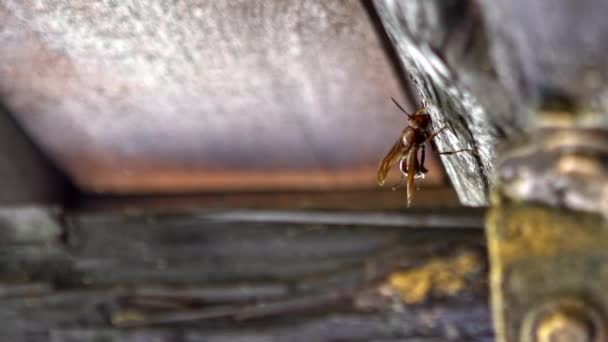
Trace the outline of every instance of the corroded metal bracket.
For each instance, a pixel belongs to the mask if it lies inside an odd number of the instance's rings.
[[[511,342],[516,341],[532,342],[551,341],[608,341],[608,171],[608,132],[596,123],[603,115],[574,105],[555,103],[536,113],[535,128],[519,141],[512,141],[497,163],[497,183],[492,195],[492,207],[486,220],[486,230],[491,267],[490,276],[494,321],[497,341]]]
[[[600,215],[575,212],[538,206],[507,206],[491,209],[487,222],[487,235],[490,253],[492,302],[497,341],[606,341],[606,331],[607,323],[605,314],[608,310],[608,225]]]

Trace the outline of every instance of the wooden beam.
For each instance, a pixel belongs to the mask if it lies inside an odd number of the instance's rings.
[[[243,211],[203,211],[178,214],[69,214],[63,218],[62,233],[54,227],[35,231],[47,232],[42,236],[6,240],[0,259],[0,335],[15,341],[95,341],[101,339],[128,341],[145,340],[174,341],[184,336],[211,341],[316,341],[345,340],[352,341],[421,339],[425,341],[466,340],[491,340],[492,332],[486,301],[486,266],[479,212],[461,209],[447,216],[460,216],[461,226],[445,224],[440,212],[423,211],[389,214],[393,218],[399,218],[405,225],[388,224],[382,213],[334,213],[349,220],[327,221],[332,213],[302,212],[289,219],[293,212]],[[11,233],[19,224],[10,224],[5,229],[10,236],[24,236]],[[427,223],[426,228],[419,228],[417,222]]]

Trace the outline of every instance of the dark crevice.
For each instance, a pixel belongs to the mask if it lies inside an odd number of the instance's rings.
[[[79,198],[79,191],[69,178],[43,151],[31,138],[15,118],[11,112],[4,104],[0,102],[0,115],[6,127],[9,139],[16,140],[11,143],[21,147],[26,155],[19,156],[23,161],[24,167],[34,174],[26,181],[31,181],[30,188],[22,190],[25,192],[32,192],[29,196],[25,194],[17,194],[19,195],[15,202],[29,202],[47,204],[58,204],[62,206],[68,205]],[[12,162],[17,164],[17,160]],[[8,202],[12,202],[9,197]],[[14,165],[11,167],[20,167]]]

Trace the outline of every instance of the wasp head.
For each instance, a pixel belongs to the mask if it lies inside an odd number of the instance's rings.
[[[424,130],[428,129],[431,123],[431,118],[429,114],[422,110],[421,110],[412,114],[409,118],[409,125],[415,128]]]

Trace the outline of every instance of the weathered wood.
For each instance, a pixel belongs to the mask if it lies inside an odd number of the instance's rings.
[[[437,127],[446,125],[451,128],[435,142],[441,150],[472,148],[478,153],[442,157],[446,169],[462,201],[467,204],[486,204],[486,193],[492,182],[496,144],[502,140],[516,140],[526,133],[535,136],[537,127],[607,128],[608,118],[605,105],[608,92],[608,42],[605,38],[608,31],[603,19],[608,15],[608,5],[602,0],[569,1],[565,0],[514,1],[508,0],[459,1],[443,0],[416,1],[400,0],[375,0],[374,4],[404,66],[404,70],[413,80]],[[583,197],[589,202],[603,201],[591,193],[579,194],[576,190],[585,179],[563,179],[551,174],[552,163],[544,164],[541,173],[518,162],[516,176],[512,168],[505,171],[515,183],[526,183],[525,188],[546,192],[547,184],[571,183],[566,191],[572,193],[569,197]],[[530,195],[519,193],[517,199],[539,200],[535,190]],[[588,133],[582,130],[572,135],[573,139]],[[556,198],[546,197],[541,200],[549,205]],[[539,147],[539,140],[529,144],[531,148]],[[534,155],[529,159],[544,159],[542,155]],[[584,153],[593,154],[591,149],[582,148]],[[583,209],[575,204],[568,203],[572,208]]]
[[[450,128],[434,140],[440,151],[449,151],[463,149],[473,149],[477,153],[462,153],[454,155],[442,156],[444,166],[462,202],[469,205],[482,205],[488,202],[486,197],[494,164],[496,142],[505,134],[518,131],[522,126],[508,99],[504,94],[504,89],[497,81],[490,62],[484,28],[478,9],[473,1],[445,1],[439,0],[417,1],[375,0],[374,4],[388,34],[392,41],[404,67],[416,86],[433,119],[435,129],[445,126]]]
[[[490,340],[491,329],[486,302],[485,261],[479,212],[449,211],[443,214],[432,212],[392,213],[290,213],[250,211],[215,211],[175,214],[69,214],[54,223],[64,223],[65,230],[58,232],[50,228],[36,239],[7,239],[0,257],[0,335],[15,341],[137,341],[141,340],[178,341],[203,340],[216,341],[319,341],[342,340],[357,341],[380,340]],[[418,292],[409,285],[423,286],[423,292],[412,303],[401,298],[393,278],[402,280],[409,297]],[[7,224],[2,227],[6,236],[22,236],[23,225]],[[456,263],[463,256],[474,261],[466,272],[460,272]],[[427,224],[426,228],[413,229],[417,225],[395,226],[396,221]],[[458,291],[451,292],[442,287],[442,283],[456,285]],[[453,219],[436,219],[442,214]]]

